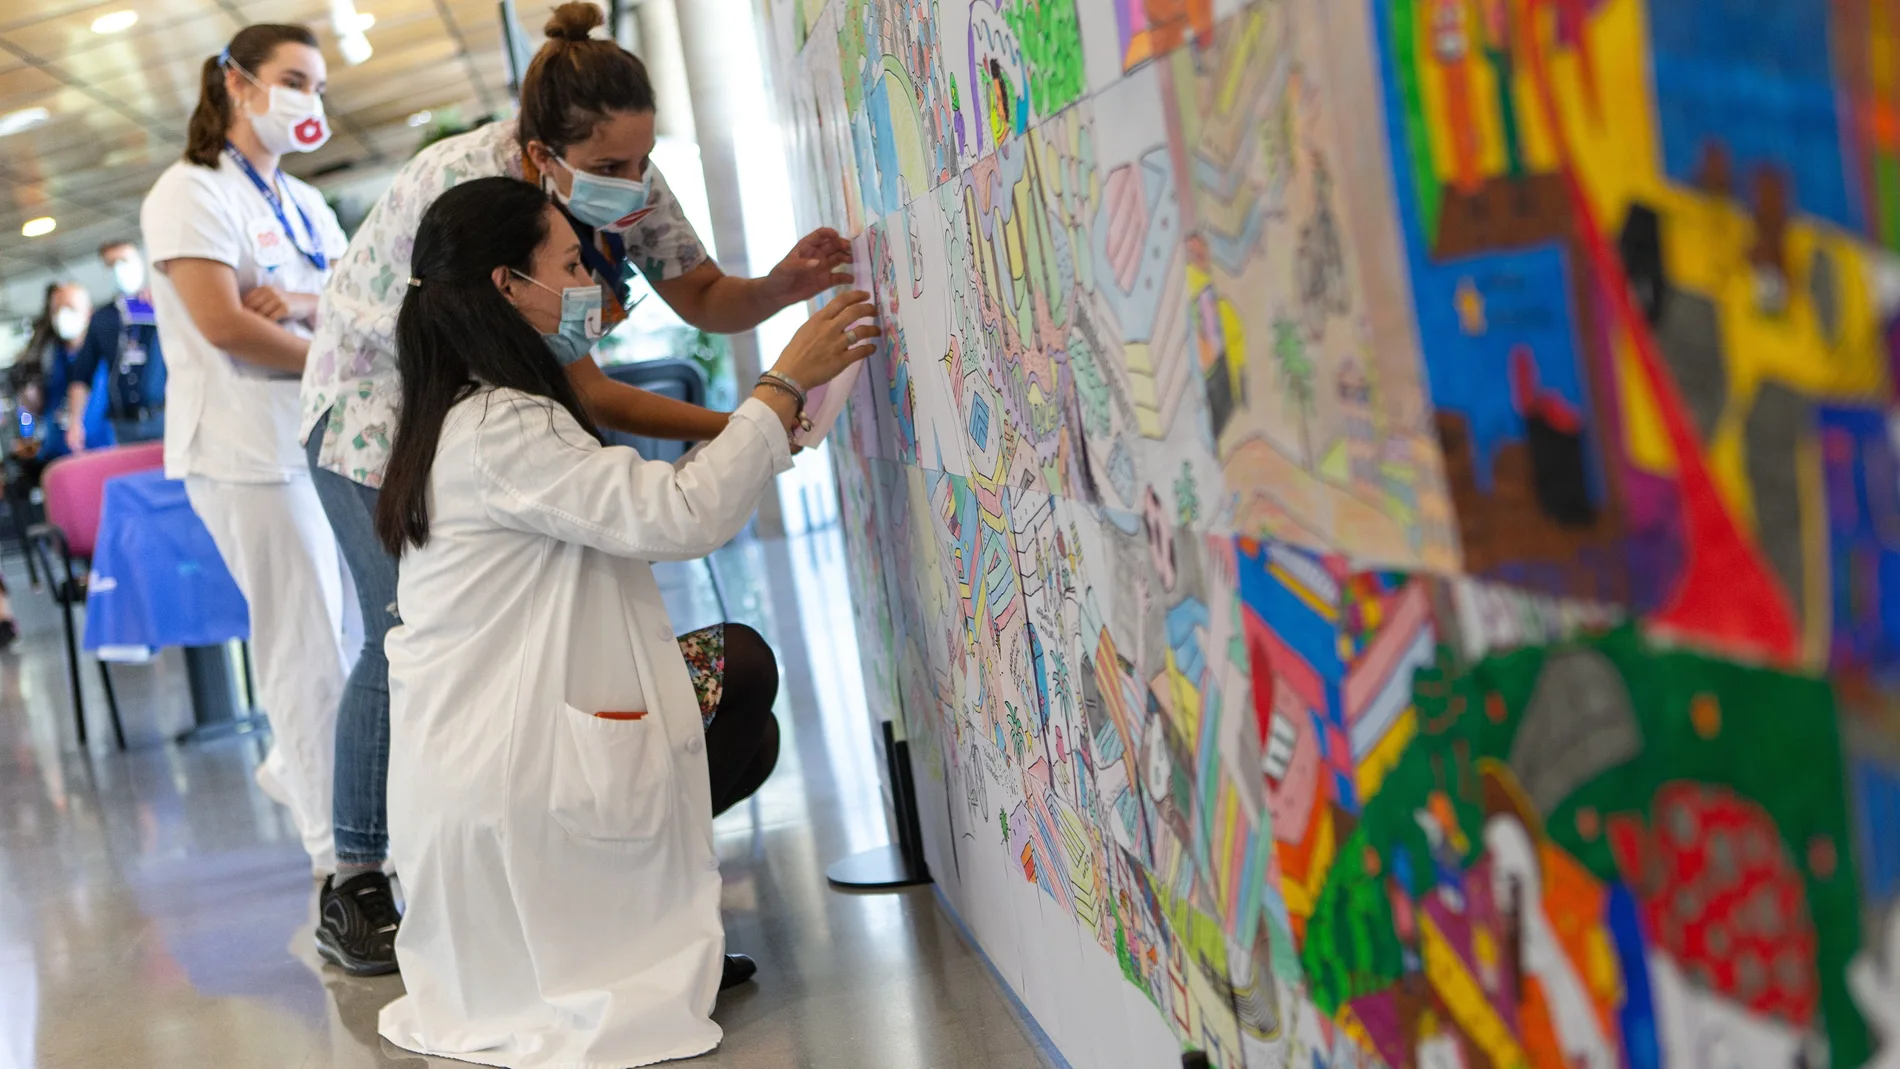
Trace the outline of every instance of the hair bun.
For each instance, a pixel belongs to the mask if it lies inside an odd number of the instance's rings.
[[[573,42],[583,42],[590,39],[592,31],[604,24],[604,16],[600,8],[585,0],[571,0],[556,7],[544,30],[547,39]]]

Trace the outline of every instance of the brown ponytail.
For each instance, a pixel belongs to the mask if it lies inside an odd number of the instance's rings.
[[[208,57],[201,68],[201,95],[189,122],[185,160],[214,170],[218,166],[233,118],[231,101],[225,87],[225,65],[227,61],[253,74],[268,62],[279,45],[292,42],[317,49],[318,41],[313,32],[301,25],[256,24],[239,31],[221,54]]]
[[[529,141],[538,140],[557,154],[590,136],[597,124],[615,112],[652,112],[655,108],[654,90],[642,61],[612,41],[590,36],[605,21],[600,8],[584,0],[572,0],[557,7],[543,30],[548,39],[532,60],[522,80],[518,137],[524,150]]]

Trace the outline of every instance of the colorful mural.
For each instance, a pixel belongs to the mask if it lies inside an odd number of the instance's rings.
[[[1896,12],[1867,0],[1758,0],[1741,8],[1684,0],[761,0],[795,156],[801,223],[848,230],[887,331],[833,440],[868,685],[910,738],[932,874],[954,910],[1071,1065],[1161,1069],[1193,1049],[1221,1067],[1325,1069],[1777,1069],[1900,1065],[1900,443],[1892,413],[1900,282],[1900,123],[1894,122]]]

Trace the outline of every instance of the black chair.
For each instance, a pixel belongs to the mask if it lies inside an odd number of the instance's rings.
[[[614,381],[697,406],[705,406],[708,390],[707,381],[697,364],[682,358],[610,365],[603,368],[603,372]],[[659,440],[606,429],[605,434],[610,443],[629,446],[636,449],[645,458],[677,462],[695,443]]]
[[[14,482],[9,480],[3,493],[5,508],[0,510],[0,523],[4,523],[5,535],[0,537],[1,555],[16,553],[24,558],[31,587],[35,590],[41,589],[41,581],[36,560],[27,539],[27,532],[44,520],[43,512],[31,499],[28,493],[16,492]]]
[[[608,365],[602,371],[614,381],[697,406],[705,406],[708,392],[707,380],[696,363],[682,358]],[[677,463],[696,443],[663,440],[634,435],[610,429],[602,429],[608,443],[632,447],[647,459]],[[710,556],[703,559],[722,619],[729,618],[726,601],[715,565]]]

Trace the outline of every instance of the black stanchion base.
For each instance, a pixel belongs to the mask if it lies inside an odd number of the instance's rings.
[[[862,852],[836,861],[826,869],[827,879],[832,885],[843,889],[874,890],[891,889],[930,883],[930,876],[912,872],[902,849],[894,843]]]
[[[932,882],[925,857],[907,743],[896,740],[893,722],[884,720],[881,725],[882,742],[890,778],[896,842],[841,859],[827,868],[827,879],[835,888],[856,890],[887,890]]]

